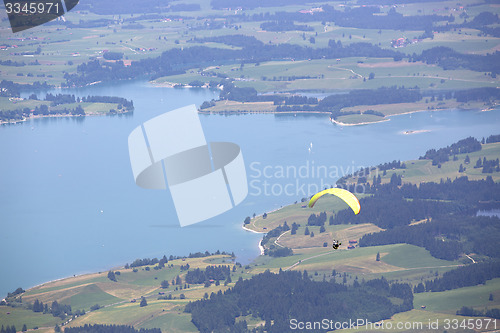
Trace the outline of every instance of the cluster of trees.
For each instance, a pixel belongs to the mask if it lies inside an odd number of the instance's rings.
[[[148,329],[142,328],[139,330],[131,326],[123,325],[114,325],[92,324],[85,324],[84,326],[76,327],[66,327],[64,330],[65,333],[161,333],[161,329],[157,328]]]
[[[442,46],[438,46],[422,51],[421,55],[412,56],[414,61],[421,61],[430,64],[435,64],[446,70],[453,70],[462,68],[482,72],[490,72],[495,75],[500,74],[500,52],[496,51],[495,53],[483,55],[465,54],[460,53],[448,47]]]
[[[426,292],[438,292],[476,285],[485,284],[486,281],[500,277],[500,261],[488,261],[486,262],[478,263],[460,267],[451,271],[445,272],[442,277],[431,280],[425,281],[425,284],[421,283],[414,288],[415,293]]]
[[[37,299],[36,299],[32,306],[29,308],[31,308],[33,312],[38,312],[49,313],[53,315],[55,317],[59,317],[63,319],[68,315],[72,315],[73,313],[70,305],[65,304],[61,304],[56,301],[52,302],[50,307]]]
[[[463,306],[461,309],[457,310],[456,314],[459,315],[473,317],[487,317],[491,318],[500,319],[500,309],[484,309],[483,311],[472,309],[474,308],[470,307]]]
[[[18,62],[10,60],[0,60],[0,65],[5,66],[22,67],[27,65],[23,62]]]
[[[428,159],[432,160],[432,165],[438,165],[447,161],[449,161],[449,157],[454,155],[474,152],[479,151],[482,149],[481,143],[477,139],[472,137],[468,137],[457,142],[445,148],[435,149],[431,149],[426,152],[425,155],[420,157],[419,159]]]
[[[103,54],[103,58],[107,60],[120,60],[122,59],[124,54],[121,52],[114,52],[108,51]]]
[[[286,97],[280,101],[279,100],[275,101],[274,105],[283,105],[281,104],[288,105],[299,105],[310,104],[308,105],[314,104],[318,104],[318,99],[314,97],[310,97],[297,95],[292,95],[294,96]]]
[[[264,235],[262,241],[261,240],[261,245],[263,246],[267,244],[271,238],[274,238],[280,236],[282,233],[287,231],[291,229],[290,228],[287,223],[286,220],[283,225],[283,227],[281,224],[277,227],[271,230]]]
[[[235,257],[234,252],[229,253],[225,251],[216,250],[218,251],[211,253],[207,251],[203,252],[189,253],[189,256],[175,256],[171,255],[167,258],[166,254],[160,259],[156,258],[152,258],[136,259],[130,264],[127,263],[125,266],[126,269],[131,268],[145,266],[155,265],[157,264],[162,267],[170,260],[170,261],[178,259],[195,258],[199,258],[206,257],[214,255],[229,255]]]
[[[26,291],[22,288],[20,287],[18,288],[14,291],[11,293],[12,292],[8,292],[7,297],[7,298],[16,297],[16,296],[21,294],[25,292]]]
[[[387,163],[380,164],[377,166],[380,171],[384,171],[392,169],[406,169],[406,165],[403,161],[403,163],[399,160],[397,161],[395,160],[391,162],[385,162]],[[368,174],[367,172],[366,175]]]
[[[0,333],[16,333],[17,331],[14,325],[10,326],[7,325],[5,328],[4,325],[2,325],[0,331]],[[25,331],[24,329],[23,331]]]
[[[198,268],[194,270],[187,272],[185,278],[185,282],[192,284],[199,284],[204,283],[210,280],[217,280],[215,281],[226,280],[230,276],[231,270],[230,265],[221,265],[217,266],[207,266],[204,271]]]
[[[270,244],[264,249],[264,254],[274,257],[282,257],[289,256],[293,255],[293,250],[287,247],[275,246],[274,244]],[[270,242],[269,241],[273,238],[279,237],[283,232],[290,230],[290,228],[285,220],[283,227],[281,224],[277,227],[271,230],[265,234],[261,242],[262,247]],[[295,234],[298,227],[294,222],[292,228],[292,234]]]
[[[378,279],[360,283],[356,281],[352,287],[332,282],[320,282],[314,281],[309,277],[307,272],[287,271],[280,270],[279,274],[274,274],[267,271],[247,280],[239,279],[234,287],[224,292],[212,293],[208,299],[191,302],[186,306],[185,311],[192,314],[192,321],[201,332],[226,331],[235,325],[237,317],[249,315],[260,318],[265,321],[265,328],[267,332],[282,332],[289,331],[290,326],[289,318],[295,318],[299,321],[320,321],[325,318],[335,321],[350,321],[348,319],[365,318],[372,322],[389,318],[395,313],[409,310],[413,308],[413,294],[409,285],[396,283],[390,284],[384,279]],[[390,297],[395,298],[395,302],[391,303]]]
[[[490,135],[486,140],[485,142],[488,143],[493,143],[500,142],[500,135]]]
[[[482,168],[482,173],[487,173],[500,172],[500,162],[498,158],[494,160],[487,160],[485,156],[481,161],[481,158],[478,159],[474,168]]]
[[[55,106],[63,104],[69,104],[74,103],[78,100],[76,100],[75,95],[65,94],[58,94],[54,95],[50,93],[48,93],[45,97],[44,101],[49,101],[51,102],[51,106]],[[37,100],[36,94],[32,94],[29,99],[33,99]],[[80,101],[79,97],[78,101]]]
[[[500,89],[491,87],[484,87],[480,88],[475,88],[464,90],[456,91],[454,95],[457,101],[466,103],[470,101],[479,101],[488,102],[496,100],[500,100]]]
[[[128,109],[130,111],[134,109],[134,107],[133,100],[128,100],[124,98],[120,97],[110,96],[88,96],[86,97],[82,97],[81,101],[83,102],[92,103],[114,103],[119,104],[117,109],[121,109],[120,105],[121,106]]]
[[[114,282],[118,282],[117,281],[116,275],[120,275],[121,273],[119,271],[113,272],[114,271],[109,271],[107,275],[107,278],[112,281]]]
[[[52,85],[48,85],[46,82],[42,83],[38,81],[34,82],[32,85],[28,84],[17,84],[12,81],[2,80],[0,83],[0,97],[19,97],[21,91],[30,91],[43,90],[47,90],[54,87]]]
[[[327,219],[327,215],[326,212],[322,212],[317,215],[313,214],[311,214],[308,218],[307,225],[310,226],[324,226],[325,223]]]
[[[264,254],[273,257],[282,257],[291,256],[293,255],[293,251],[291,248],[287,247],[280,247],[272,245],[268,248],[265,249]]]

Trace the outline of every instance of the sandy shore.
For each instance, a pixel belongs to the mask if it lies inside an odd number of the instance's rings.
[[[401,134],[408,135],[422,133],[430,132],[430,130],[409,130],[407,131],[401,132]]]
[[[265,250],[261,243],[262,241],[263,240],[259,240],[258,247],[260,251],[260,255],[264,255],[265,251]],[[243,225],[242,224],[242,229],[253,233],[262,234],[266,232],[260,232],[252,230],[247,228]]]
[[[389,121],[390,121],[390,119],[386,119],[378,121],[370,122],[355,123],[351,124],[349,123],[345,123],[338,121],[334,119],[331,119],[332,122],[340,126],[351,126],[366,125],[378,123]]]

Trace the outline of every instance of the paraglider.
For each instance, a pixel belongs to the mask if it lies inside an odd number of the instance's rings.
[[[316,201],[321,197],[326,194],[332,194],[338,197],[348,204],[355,214],[358,214],[360,211],[360,204],[357,198],[350,192],[346,190],[339,188],[330,188],[332,189],[327,189],[320,192],[314,195],[310,200],[308,205],[310,209],[315,205]]]

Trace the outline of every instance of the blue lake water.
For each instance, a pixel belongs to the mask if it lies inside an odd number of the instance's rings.
[[[85,272],[102,271],[140,258],[167,255],[186,255],[191,252],[224,250],[236,252],[240,262],[247,262],[259,254],[257,245],[262,236],[241,230],[241,224],[246,216],[263,213],[300,199],[330,184],[334,184],[337,178],[358,168],[398,159],[403,160],[417,158],[429,149],[443,147],[468,136],[481,137],[499,133],[500,110],[486,112],[454,110],[418,113],[393,117],[391,121],[364,126],[342,127],[332,124],[327,115],[276,115],[256,114],[235,116],[200,115],[207,141],[230,141],[240,145],[247,169],[249,195],[238,207],[207,221],[180,229],[169,191],[143,190],[135,185],[129,162],[127,140],[129,133],[145,121],[170,110],[190,104],[200,105],[203,101],[218,97],[217,92],[200,89],[173,89],[154,87],[145,82],[137,81],[65,90],[78,96],[97,95],[121,96],[134,101],[136,111],[130,116],[36,119],[20,124],[0,127],[0,250],[2,269],[0,276],[0,296],[19,287],[27,288],[46,281]],[[424,133],[404,135],[407,130],[429,130]]]

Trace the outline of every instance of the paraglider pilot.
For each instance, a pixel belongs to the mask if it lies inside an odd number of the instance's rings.
[[[342,243],[336,240],[334,240],[333,243],[332,247],[334,248],[332,249],[336,249],[335,250],[339,248],[339,247]]]

